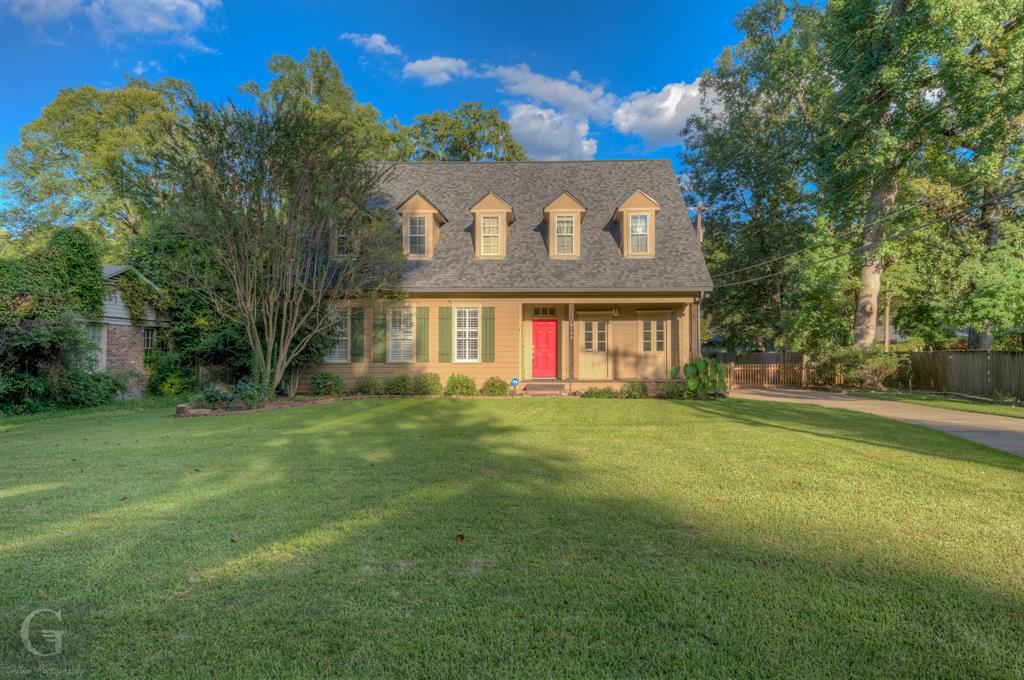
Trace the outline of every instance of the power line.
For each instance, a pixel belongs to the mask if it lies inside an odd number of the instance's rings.
[[[725,288],[752,283],[778,276],[780,277],[794,272],[821,264],[843,257],[872,250],[882,243],[902,238],[908,235],[943,222],[948,219],[962,215],[1008,197],[1024,191],[1024,183],[1006,192],[976,204],[939,217],[920,225],[906,229],[890,236],[881,238],[872,245],[853,248],[848,251],[810,262],[801,266],[740,281],[714,286],[718,288]]]

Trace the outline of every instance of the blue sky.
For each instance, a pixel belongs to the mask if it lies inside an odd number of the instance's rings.
[[[250,80],[267,82],[266,60],[276,52],[301,58],[310,47],[329,49],[360,101],[373,103],[383,115],[409,124],[415,114],[453,108],[465,100],[498,107],[534,159],[672,157],[680,150],[676,132],[697,102],[697,79],[724,47],[739,40],[731,21],[750,0],[670,3],[446,2],[385,3],[379,2],[239,2],[215,0],[3,0],[0,4],[0,87],[5,94],[0,113],[0,149],[17,143],[18,133],[63,88],[87,84],[105,87],[120,85],[128,72],[150,78],[169,76],[189,80],[201,96],[212,100],[241,99],[236,87]]]

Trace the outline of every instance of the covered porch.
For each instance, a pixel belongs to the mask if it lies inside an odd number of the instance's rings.
[[[699,296],[690,297],[585,299],[524,301],[522,305],[522,377],[524,387],[543,392],[547,384],[552,391],[575,391],[594,386],[612,386],[627,382],[642,381],[654,384],[670,379],[672,367],[684,364],[700,354]]]

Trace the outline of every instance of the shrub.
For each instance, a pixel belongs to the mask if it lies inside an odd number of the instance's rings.
[[[163,381],[158,384],[155,390],[150,387],[150,392],[165,396],[172,396],[187,393],[195,388],[195,380],[172,374],[165,377]]]
[[[194,370],[183,364],[182,357],[178,352],[157,350],[145,357],[145,365],[148,373],[147,390],[153,394],[172,395],[184,393],[194,389],[195,383]]]
[[[508,396],[511,388],[508,382],[495,375],[486,379],[481,388],[480,393],[485,396]]]
[[[450,395],[461,396],[476,396],[478,392],[474,379],[468,376],[460,374],[454,374],[448,377],[446,388],[446,393]]]
[[[310,390],[313,395],[326,395],[335,396],[343,394],[345,389],[343,377],[327,371],[322,371],[316,373],[311,376],[310,385]]]
[[[838,383],[849,387],[875,389],[882,387],[886,382],[897,377],[899,369],[900,360],[897,355],[885,352],[882,348],[863,349],[852,347],[822,349],[811,357],[811,364],[814,369],[814,383],[820,385],[832,385]]]
[[[371,376],[360,376],[356,381],[353,390],[354,394],[367,395],[383,394],[383,388],[379,380]]]
[[[412,376],[401,374],[386,379],[383,383],[383,394],[398,396],[406,395],[410,395],[414,393],[414,382]]]
[[[53,391],[54,402],[56,406],[68,408],[98,406],[112,403],[118,395],[127,389],[127,381],[125,377],[103,372],[90,372],[82,370],[74,370],[67,373]]]
[[[639,399],[646,398],[648,393],[647,383],[639,381],[626,384],[622,387],[619,396],[625,399]]]
[[[614,399],[619,397],[619,394],[613,388],[609,387],[599,388],[591,387],[581,394],[581,398],[604,399]]]
[[[224,407],[230,403],[230,395],[220,387],[215,385],[211,385],[192,394],[189,399],[189,404],[198,408],[212,409]]]
[[[663,383],[658,387],[657,397],[663,399],[689,399],[693,397],[693,394],[688,387],[688,380],[681,381],[672,381]]]
[[[444,390],[438,373],[425,373],[416,375],[413,380],[414,382],[414,394],[421,395],[438,395],[443,394]]]
[[[254,379],[248,378],[243,378],[232,387],[229,397],[231,401],[241,401],[246,407],[251,409],[259,406],[266,402],[270,396],[270,392],[265,384]]]

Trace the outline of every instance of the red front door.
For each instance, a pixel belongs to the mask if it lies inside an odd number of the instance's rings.
[[[555,378],[557,374],[557,319],[533,319],[532,324],[533,358],[532,371],[532,378]]]

